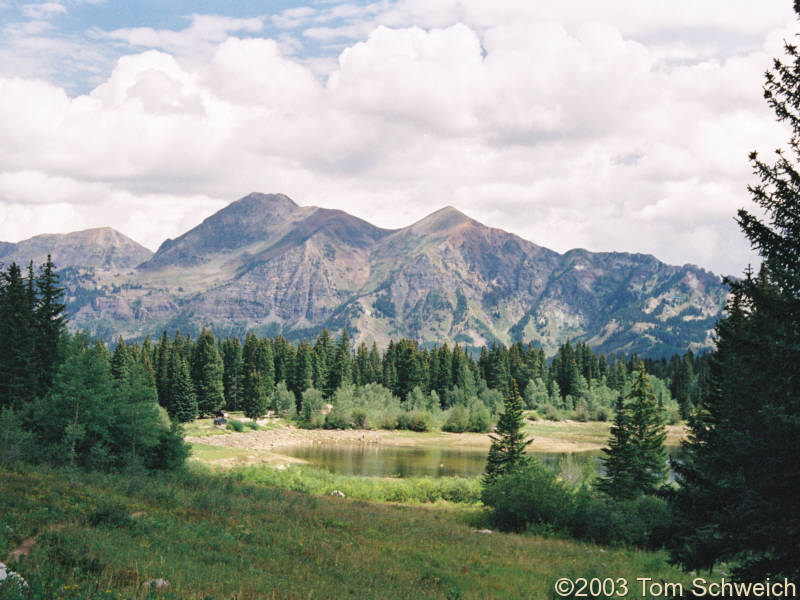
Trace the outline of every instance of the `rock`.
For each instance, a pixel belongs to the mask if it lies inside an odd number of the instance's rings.
[[[145,582],[144,587],[151,590],[165,590],[170,587],[170,583],[166,580],[162,578],[157,578],[152,580]]]
[[[4,563],[0,563],[0,588],[7,583],[14,582],[20,587],[24,588],[28,588],[28,585],[24,578],[17,573],[8,569]]]
[[[492,530],[488,529],[483,529],[477,530],[479,529],[474,529],[473,531],[472,529],[472,533],[487,534],[492,534],[493,532]]]
[[[330,495],[333,496],[342,498],[346,497],[344,493],[339,490],[333,490]]]

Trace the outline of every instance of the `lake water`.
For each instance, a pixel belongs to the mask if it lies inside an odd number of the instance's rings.
[[[487,450],[465,450],[428,447],[401,447],[397,446],[333,444],[314,444],[316,445],[282,448],[281,453],[308,461],[312,465],[334,473],[373,477],[413,477],[418,476],[441,477],[448,476],[471,477],[483,474],[486,463]],[[567,478],[577,477],[584,468],[595,468],[600,452],[585,452],[572,454],[532,453],[548,466],[561,473]]]

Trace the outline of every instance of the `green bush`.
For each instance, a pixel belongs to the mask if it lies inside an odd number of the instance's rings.
[[[244,426],[252,430],[260,430],[261,428],[257,422],[253,420],[249,421],[244,421]]]
[[[485,486],[482,495],[482,502],[491,509],[489,517],[491,523],[504,530],[518,531],[544,526],[559,530],[568,528],[573,507],[573,493],[563,481],[538,461],[532,460],[512,469]]]
[[[397,425],[399,429],[403,429],[420,432],[428,431],[434,427],[432,417],[428,411],[415,410],[402,413],[398,416]]]
[[[231,430],[237,432],[243,432],[245,427],[245,422],[238,420],[234,419],[230,419],[227,424],[226,427],[227,430]]]
[[[491,426],[491,417],[489,409],[481,402],[476,400],[470,406],[467,430],[471,432],[483,433],[489,431]]]
[[[481,498],[489,510],[489,521],[500,529],[514,531],[560,532],[575,538],[602,544],[624,544],[650,548],[662,547],[669,530],[670,517],[667,502],[659,497],[642,496],[626,501],[615,501],[597,493],[589,486],[573,487],[558,477],[538,461],[533,460],[510,471],[484,487]]]
[[[456,405],[446,412],[447,417],[443,426],[441,430],[449,432],[460,433],[467,431],[469,424],[469,411],[464,405]]]

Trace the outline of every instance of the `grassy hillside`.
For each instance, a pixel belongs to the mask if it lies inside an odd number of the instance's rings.
[[[0,482],[0,557],[6,557],[27,538],[38,536],[29,555],[8,565],[30,581],[32,598],[146,598],[142,585],[155,578],[168,579],[171,587],[159,597],[180,598],[551,598],[553,580],[565,576],[627,577],[631,581],[641,575],[681,582],[685,577],[665,564],[664,555],[625,549],[606,549],[582,543],[523,535],[474,533],[481,515],[477,509],[451,506],[411,507],[305,494],[244,483],[229,477],[199,473],[159,477],[98,475],[20,466],[5,470]],[[7,585],[0,598],[14,597]]]

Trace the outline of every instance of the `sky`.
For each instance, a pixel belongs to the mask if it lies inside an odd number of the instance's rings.
[[[649,253],[670,264],[692,263],[721,274],[740,274],[747,264],[759,262],[733,219],[738,208],[754,209],[746,186],[756,182],[747,155],[754,149],[767,158],[790,137],[763,100],[762,76],[800,29],[789,0],[502,0],[256,1],[82,0],[0,2],[0,241],[16,242],[34,235],[111,226],[153,250],[249,192],[285,193],[299,204],[341,209],[383,227],[399,229],[448,204],[484,223],[561,252],[572,248]]]

